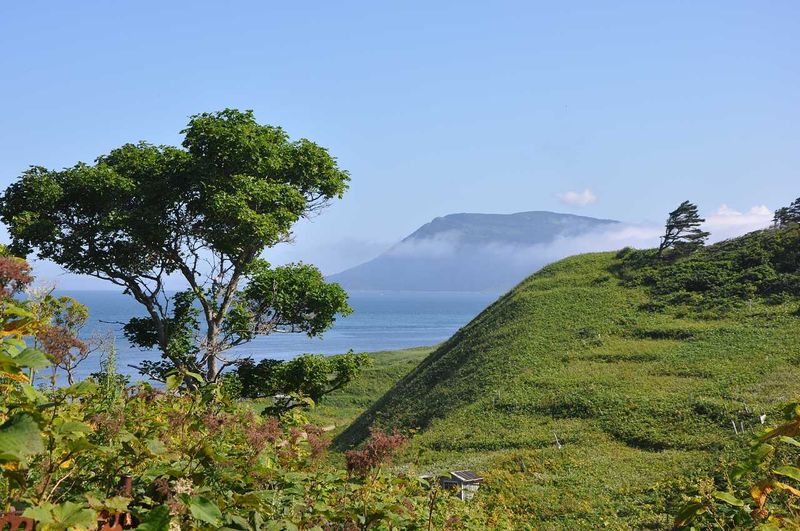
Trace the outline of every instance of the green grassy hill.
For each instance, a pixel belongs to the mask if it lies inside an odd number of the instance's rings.
[[[750,433],[763,413],[774,419],[780,404],[800,393],[800,266],[800,229],[758,232],[710,247],[688,258],[657,259],[650,250],[579,255],[546,267],[506,294],[421,362],[338,436],[336,443],[342,448],[361,442],[372,425],[419,430],[414,439],[414,461],[422,468],[474,467],[488,476],[483,494],[538,528],[580,528],[597,527],[666,528],[680,499],[679,494],[742,453],[749,438],[734,433],[732,421]]]
[[[337,431],[348,425],[391,388],[396,383],[413,369],[428,355],[433,351],[435,347],[420,347],[403,350],[368,353],[373,361],[372,366],[366,368],[349,384],[325,397],[323,401],[309,412],[312,422],[318,426],[334,426]]]

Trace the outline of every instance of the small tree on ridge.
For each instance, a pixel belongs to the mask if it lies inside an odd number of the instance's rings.
[[[798,198],[787,207],[782,207],[775,211],[773,223],[776,228],[780,228],[795,224],[800,224],[800,198]]]
[[[661,237],[661,242],[658,251],[660,257],[666,249],[671,248],[684,253],[692,252],[703,245],[710,234],[699,227],[706,220],[699,216],[697,206],[689,201],[684,201],[675,210],[670,213],[666,223],[665,235]]]

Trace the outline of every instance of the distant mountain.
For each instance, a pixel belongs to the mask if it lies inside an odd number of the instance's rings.
[[[533,211],[510,214],[453,214],[436,218],[423,226],[384,253],[372,260],[331,276],[330,280],[338,282],[348,289],[355,290],[479,291],[506,290],[547,263],[561,257],[553,246],[558,241],[608,229],[618,221],[542,211]]]

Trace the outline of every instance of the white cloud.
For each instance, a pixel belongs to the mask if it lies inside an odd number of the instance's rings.
[[[326,275],[331,275],[368,260],[390,248],[393,242],[360,239],[347,236],[335,239],[327,239],[317,235],[306,235],[306,237],[298,238],[290,244],[276,246],[268,250],[264,256],[272,265],[281,265],[291,262],[302,261],[316,266]]]
[[[499,264],[537,264],[537,266],[576,254],[591,252],[617,250],[627,246],[638,248],[656,248],[664,231],[664,225],[652,223],[620,223],[575,236],[561,236],[548,243],[529,245],[494,243],[478,246],[467,246],[467,254],[471,253],[471,259],[481,258]],[[755,206],[743,213],[723,204],[712,214],[707,216],[703,228],[711,232],[710,243],[734,237],[769,226],[774,212],[764,205]],[[426,258],[447,258],[465,252],[457,232],[439,234],[434,238],[402,242],[388,252],[393,255]]]
[[[619,224],[597,229],[577,236],[558,236],[553,241],[537,244],[520,244],[501,242],[476,244],[463,241],[459,232],[454,231],[438,234],[434,237],[401,242],[388,251],[387,255],[425,259],[448,259],[457,257],[472,260],[481,260],[499,264],[519,264],[531,263],[539,266],[571,255],[589,252],[617,250],[627,246],[645,248],[657,246],[663,227],[640,224]]]
[[[663,229],[656,226],[633,224],[619,224],[595,230],[587,233],[575,236],[561,236],[548,243],[529,246],[508,248],[509,254],[509,259],[525,260],[538,259],[547,262],[555,261],[572,255],[591,252],[619,250],[624,247],[647,248],[658,246],[659,237]]]
[[[770,225],[774,213],[765,205],[760,205],[754,206],[746,212],[741,212],[734,209],[723,203],[715,213],[706,217],[706,222],[704,225],[704,229],[710,232],[712,241],[716,241],[741,235],[755,230],[762,229]]]
[[[446,231],[427,238],[405,240],[399,243],[388,250],[386,254],[396,256],[406,256],[433,258],[450,255],[457,251],[462,239],[462,234],[458,231]]]
[[[585,188],[582,192],[570,191],[558,194],[558,196],[562,203],[571,206],[584,207],[596,202],[597,198],[593,192],[588,188]]]

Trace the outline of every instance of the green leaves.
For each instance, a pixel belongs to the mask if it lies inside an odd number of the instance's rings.
[[[206,498],[201,496],[194,496],[190,497],[183,495],[184,503],[188,506],[192,516],[198,520],[216,527],[220,526],[222,522],[222,514],[218,506]]]
[[[347,294],[338,284],[326,283],[323,275],[318,269],[310,265],[301,263],[272,268],[266,262],[258,260],[253,263],[248,272],[248,286],[238,294],[237,299],[243,310],[247,310],[249,319],[248,328],[251,334],[257,333],[259,325],[268,325],[279,330],[286,331],[303,332],[310,336],[318,335],[328,329],[334,322],[337,315],[349,315],[352,311],[347,302]],[[233,331],[240,330],[241,323],[230,322],[225,324],[226,329]]]
[[[714,498],[734,507],[742,507],[745,505],[743,501],[737,498],[737,497],[730,493],[722,491],[716,491],[712,494]]]
[[[27,383],[19,383],[18,388],[23,394],[27,400],[38,405],[42,404],[47,400],[43,393],[36,389],[31,385]]]
[[[351,352],[343,355],[329,356],[305,354],[288,361],[271,360],[266,359],[256,364],[250,359],[243,360],[237,368],[237,374],[242,384],[243,396],[251,398],[281,396],[275,399],[274,409],[279,414],[291,407],[303,405],[312,406],[330,392],[345,385],[358,375],[362,369],[371,365],[372,359],[365,354],[355,354]]]
[[[677,514],[674,523],[674,528],[682,528],[687,526],[695,519],[702,514],[707,513],[709,509],[707,504],[703,502],[698,498],[694,498],[687,503],[683,505]]]
[[[799,447],[800,447],[800,442],[798,442],[795,438],[781,435],[776,438],[779,441],[792,446]]]
[[[735,466],[731,472],[731,477],[736,480],[740,478],[747,473],[757,470],[762,463],[774,453],[775,449],[772,445],[761,443],[755,446],[746,460]]]
[[[168,531],[170,526],[170,511],[168,507],[163,505],[155,507],[142,515],[140,515],[140,524],[135,528],[139,531]]]
[[[97,514],[92,510],[86,508],[81,504],[68,501],[60,505],[55,505],[51,503],[44,503],[37,506],[28,508],[24,511],[23,516],[35,519],[38,522],[37,529],[45,531],[80,530],[88,530],[97,528]]]
[[[82,437],[88,434],[92,431],[90,426],[83,422],[58,419],[54,424],[55,432],[66,439],[70,439]]]
[[[128,512],[131,498],[120,496],[116,496],[100,500],[91,494],[87,494],[86,497],[91,508],[97,511],[106,511],[112,513],[119,513],[119,514]]]
[[[151,452],[154,456],[161,455],[167,452],[167,446],[161,440],[157,439],[148,439],[145,443],[146,448]]]
[[[45,354],[39,350],[31,348],[26,348],[16,356],[15,360],[21,367],[36,369],[50,366],[50,362]]]
[[[166,377],[165,386],[167,390],[172,391],[178,389],[183,383],[184,379],[183,375],[179,374],[171,374]]]
[[[753,446],[747,459],[735,467],[730,474],[729,492],[716,491],[706,498],[696,497],[684,506],[676,519],[676,527],[705,524],[721,528],[734,528],[766,527],[758,523],[784,522],[784,518],[794,518],[794,506],[796,499],[800,497],[800,489],[781,480],[788,478],[796,482],[800,481],[800,467],[784,465],[773,468],[770,462],[784,459],[783,453],[789,449],[792,460],[797,454],[788,446],[796,447],[800,445],[794,437],[800,432],[800,408],[796,401],[785,408],[785,422],[761,435],[754,436]],[[755,502],[754,508],[735,495],[736,491]],[[711,511],[714,515],[703,520],[701,515]],[[780,442],[785,445],[774,446],[763,441]],[[749,478],[746,482],[741,480],[745,477]]]
[[[773,471],[776,474],[781,476],[788,477],[797,481],[800,481],[800,468],[795,467],[791,466],[783,466],[778,468]]]
[[[25,348],[21,351],[17,351],[16,347],[9,345],[4,345],[5,349],[5,353],[0,352],[0,372],[6,373],[10,376],[17,375],[21,375],[24,369],[36,369],[46,367],[51,364],[46,355],[37,349]],[[26,377],[21,379],[25,381]]]
[[[93,380],[83,380],[73,385],[62,389],[62,392],[67,395],[78,398],[89,396],[96,392],[99,387]]]
[[[188,371],[177,372],[173,370],[165,376],[165,386],[168,391],[174,391],[179,389],[185,384],[189,385],[192,389],[196,389],[202,387],[205,382],[202,375],[194,372]]]
[[[28,457],[44,451],[43,441],[38,424],[30,415],[22,414],[10,417],[0,428],[0,462],[16,461],[25,462]]]

